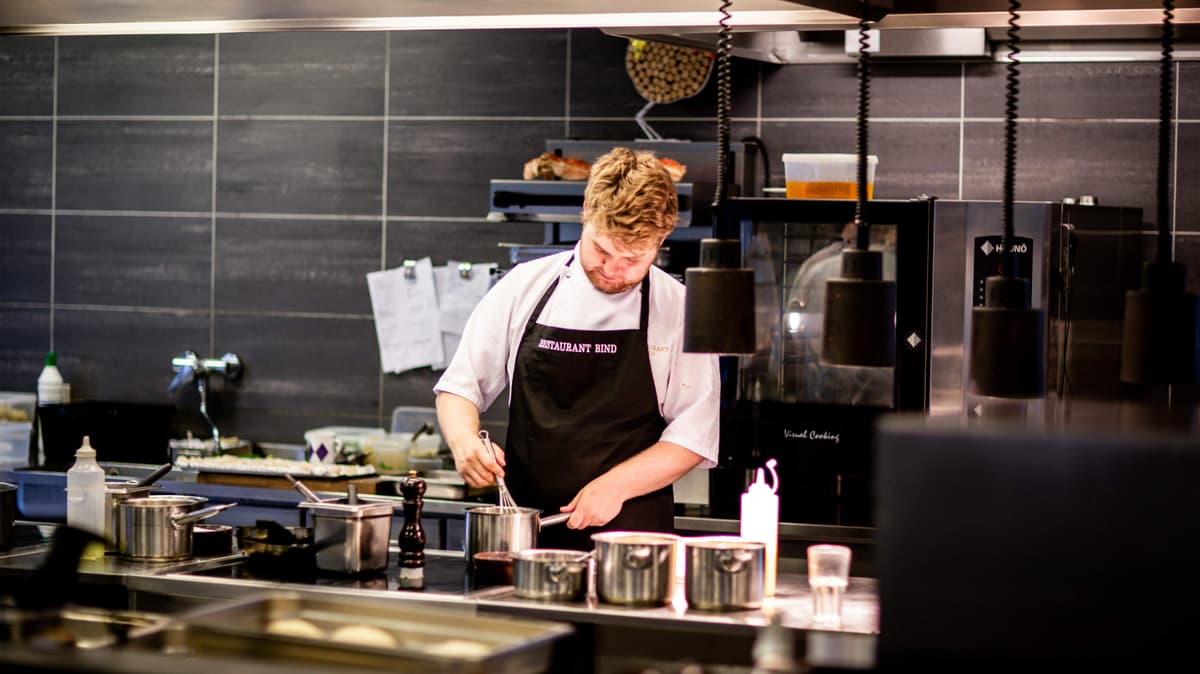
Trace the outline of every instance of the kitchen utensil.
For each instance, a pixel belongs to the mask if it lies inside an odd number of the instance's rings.
[[[108,479],[105,483],[105,530],[104,534],[106,550],[111,551],[120,551],[120,546],[117,504],[127,499],[147,496],[156,485],[148,484],[140,487],[136,482],[123,481],[119,482]]]
[[[513,585],[514,554],[506,551],[477,552],[471,557],[470,578],[473,587],[483,587],[495,585]]]
[[[396,503],[389,501],[365,501],[358,499],[356,493],[351,493],[343,500],[300,503],[300,507],[309,509],[313,515],[315,537],[320,548],[316,553],[317,567],[322,570],[344,573],[356,573],[383,570],[387,565],[393,511]]]
[[[118,539],[120,543],[120,553],[126,557],[149,561],[172,561],[191,557],[193,524],[233,507],[235,503],[224,504],[195,509],[208,501],[202,497],[178,495],[160,495],[131,498],[117,503]]]
[[[765,544],[732,536],[714,536],[684,539],[685,555],[685,593],[690,609],[709,611],[745,610],[760,608],[764,594]]]
[[[153,484],[172,470],[173,464],[168,462],[160,466],[154,470],[148,475],[134,483],[134,487],[147,487]]]
[[[675,551],[679,537],[675,535],[645,532],[610,531],[591,535],[595,545],[597,597],[603,602],[630,605],[657,605],[669,603],[675,584]]]
[[[515,594],[519,598],[555,601],[576,601],[582,599],[586,592],[590,554],[572,550],[538,549],[528,549],[513,554],[513,582]]]
[[[0,549],[5,549],[11,544],[13,536],[13,529],[17,507],[17,497],[18,487],[12,484],[0,482]]]
[[[317,494],[290,474],[285,474],[284,477],[310,502],[318,503],[322,501]]]
[[[499,497],[499,504],[500,508],[515,509],[519,507],[510,494],[503,477],[497,476],[496,479]],[[481,429],[479,432],[479,436],[495,462],[496,456],[488,431]]]
[[[233,528],[228,525],[213,525],[195,524],[193,528],[192,538],[193,542],[193,555],[198,556],[214,556],[231,554],[233,547]]]
[[[500,551],[515,552],[536,547],[538,531],[544,527],[565,522],[570,517],[570,513],[561,513],[543,518],[539,517],[541,512],[537,508],[492,506],[476,506],[465,509],[465,523],[467,532],[464,549],[467,559],[471,559],[474,553]]]

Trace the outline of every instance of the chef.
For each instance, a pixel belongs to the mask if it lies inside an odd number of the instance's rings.
[[[665,237],[674,229],[678,215],[677,194],[669,174],[652,154],[617,147],[594,162],[584,194],[582,233],[574,249],[524,263],[505,274],[473,310],[454,358],[434,388],[438,419],[459,473],[470,486],[481,487],[503,476],[516,502],[547,513],[569,512],[566,527],[551,526],[539,532],[539,548],[592,549],[590,534],[603,529],[673,531],[672,483],[696,466],[710,467],[716,464],[719,421],[719,382],[716,355],[683,353],[684,285],[652,264]],[[504,446],[495,443],[495,460],[478,436],[481,410],[486,410],[507,387],[509,391],[509,426]]]

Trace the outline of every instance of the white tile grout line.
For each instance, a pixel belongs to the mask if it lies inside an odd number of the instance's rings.
[[[216,316],[215,289],[217,258],[217,211],[218,135],[220,44],[220,33],[214,35],[213,81],[212,124],[211,178],[210,191],[210,275],[209,298],[209,353],[215,353],[215,320]]]
[[[573,64],[572,57],[573,33],[573,29],[567,29],[566,34],[565,83],[564,124],[563,138],[570,138],[571,116],[571,79]]]
[[[1177,220],[1178,187],[1179,139],[1179,132],[1178,117],[1180,102],[1181,69],[1177,63],[1174,70],[1175,79],[1174,86],[1174,105],[1173,116],[1176,121],[1172,123],[1172,138],[1173,144],[1171,160],[1172,181],[1171,192],[1172,254],[1172,260],[1175,260],[1176,246],[1176,238],[1178,229]]]
[[[382,172],[380,230],[380,257],[379,270],[386,269],[386,262],[388,235],[388,212],[389,124],[387,120],[390,113],[390,43],[391,31],[385,33],[384,50],[384,120],[382,124]],[[382,426],[382,421],[384,417],[384,395],[386,376],[381,364],[377,377],[377,424]]]
[[[218,121],[329,122],[534,122],[577,121],[617,123],[630,121],[628,116],[513,115],[442,115],[330,116],[306,115],[217,115]],[[87,122],[209,122],[213,115],[147,116],[112,115],[66,115],[57,117],[57,121]],[[1158,123],[1158,118],[1051,117],[1019,117],[1018,122],[1067,123],[1153,124]],[[855,123],[856,118],[843,116],[819,117],[793,117],[733,116],[733,122],[812,123]],[[870,123],[928,123],[957,122],[961,117],[873,117]],[[54,121],[55,115],[0,115],[0,124],[7,122]],[[660,122],[715,122],[715,117],[703,116],[651,116],[653,120]],[[965,121],[1003,123],[1003,117],[967,117]],[[1175,121],[1180,124],[1200,124],[1200,118],[1179,118]]]
[[[960,62],[960,101],[958,157],[958,199],[963,200],[965,137],[965,106],[966,66],[965,62]]]
[[[382,146],[382,175],[381,198],[381,225],[380,270],[386,269],[387,237],[388,207],[388,182],[389,125],[387,121],[390,111],[390,41],[391,31],[385,32],[384,55],[384,116]]]
[[[57,195],[57,137],[58,87],[59,37],[54,37],[53,44],[52,108],[51,135],[51,186],[50,221],[50,283],[49,312],[49,350],[54,350],[54,343],[56,285],[55,281],[56,273],[56,253],[57,233],[56,229]]]

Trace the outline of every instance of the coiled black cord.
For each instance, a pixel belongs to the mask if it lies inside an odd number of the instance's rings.
[[[1021,52],[1019,45],[1019,16],[1020,2],[1016,0],[1010,0],[1007,41],[1009,51],[1007,65],[1005,106],[1003,200],[1002,208],[1003,226],[1002,248],[1003,262],[1003,277],[1014,278],[1016,274],[1016,254],[1013,250],[1014,229],[1013,214],[1015,171],[1017,148],[1016,144],[1019,84],[1018,56]]]
[[[727,174],[727,160],[730,131],[731,101],[731,70],[730,59],[732,47],[732,36],[729,21],[731,17],[729,10],[733,0],[722,0],[719,10],[720,14],[716,61],[717,83],[717,172],[713,206],[717,212],[728,195]]]
[[[867,165],[868,149],[869,81],[870,57],[869,51],[868,14],[870,8],[868,0],[862,0],[862,15],[859,21],[858,58],[857,70],[858,86],[857,120],[856,131],[857,169],[856,177],[857,181],[855,214],[856,234],[856,247],[861,250],[868,250],[869,244],[867,209]]]
[[[1157,218],[1158,224],[1157,247],[1157,263],[1168,263],[1172,260],[1170,224],[1169,180],[1171,153],[1172,117],[1174,101],[1173,84],[1174,80],[1173,45],[1173,0],[1163,0],[1164,14],[1161,41],[1162,46],[1160,92],[1160,115],[1157,175]]]

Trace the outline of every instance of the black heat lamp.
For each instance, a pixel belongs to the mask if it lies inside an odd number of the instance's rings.
[[[881,252],[869,250],[869,225],[867,215],[867,177],[869,90],[869,45],[867,23],[869,3],[863,2],[863,15],[859,23],[856,206],[855,214],[856,236],[855,247],[843,250],[841,275],[827,281],[821,360],[827,364],[863,366],[890,366],[895,364],[895,326],[896,282],[883,279],[883,256]]]
[[[1031,291],[1029,281],[1016,276],[1016,254],[1011,247],[1014,238],[1013,213],[1016,149],[1016,128],[1018,85],[1018,2],[1010,0],[1008,43],[1009,50],[1006,81],[1005,154],[1003,198],[1002,274],[985,279],[985,305],[971,309],[969,391],[973,394],[1006,398],[1037,398],[1045,393],[1045,323],[1043,310],[1031,308]]]
[[[1197,295],[1185,291],[1186,272],[1183,265],[1172,261],[1168,178],[1170,169],[1171,113],[1173,106],[1173,3],[1168,0],[1164,4],[1160,93],[1160,115],[1157,184],[1157,210],[1158,230],[1156,259],[1143,265],[1140,288],[1126,293],[1120,379],[1125,382],[1147,384],[1194,384],[1199,380],[1200,363],[1197,356],[1200,333],[1197,322]]]
[[[755,305],[753,271],[741,267],[741,243],[724,203],[727,192],[727,168],[731,99],[730,60],[732,44],[728,8],[731,3],[725,0],[722,5],[716,64],[718,76],[717,145],[717,179],[713,204],[714,238],[702,239],[700,247],[700,266],[685,270],[686,294],[684,328],[684,351],[723,354],[753,353],[755,349],[754,309]]]

